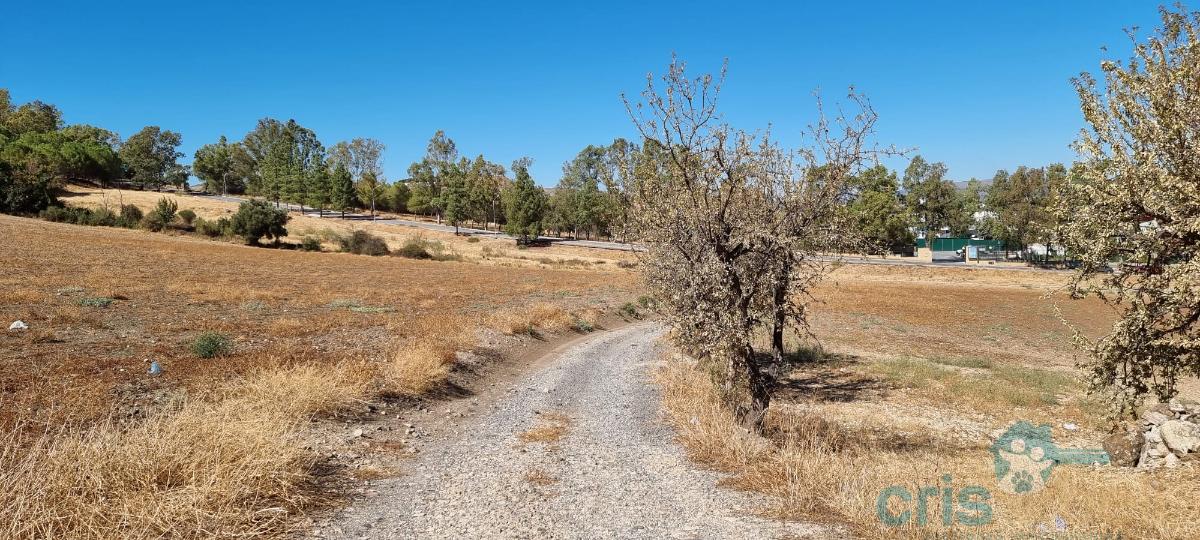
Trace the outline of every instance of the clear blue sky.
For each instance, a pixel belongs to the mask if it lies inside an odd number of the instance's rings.
[[[870,96],[880,116],[880,142],[918,148],[929,160],[947,162],[952,179],[990,178],[996,169],[1073,159],[1069,145],[1083,123],[1069,78],[1084,70],[1095,71],[1101,57],[1125,57],[1129,46],[1122,28],[1137,25],[1147,32],[1157,24],[1156,2],[1133,1],[923,2],[918,7],[899,2],[762,3],[568,2],[477,3],[315,2],[299,1],[274,3],[11,2],[0,25],[0,87],[10,88],[15,102],[40,99],[60,106],[68,123],[98,124],[127,136],[150,123],[181,132],[188,163],[194,149],[223,135],[239,140],[261,117],[292,118],[315,130],[325,144],[358,136],[377,138],[386,144],[385,169],[389,179],[404,177],[408,164],[422,156],[427,139],[443,128],[467,155],[482,154],[505,165],[525,154],[535,159],[533,175],[544,186],[558,181],[562,164],[584,146],[635,135],[618,96],[640,91],[647,71],[661,72],[674,50],[696,72],[716,69],[727,56],[730,76],[723,97],[727,118],[739,127],[754,128],[773,122],[776,134],[791,142],[812,118],[815,88],[829,100],[842,97],[850,83]]]

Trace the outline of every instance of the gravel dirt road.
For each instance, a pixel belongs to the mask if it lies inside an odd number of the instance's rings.
[[[554,356],[534,373],[505,387],[477,416],[429,444],[398,477],[378,482],[368,497],[358,501],[312,533],[320,538],[791,538],[821,535],[816,526],[760,519],[751,515],[756,501],[743,494],[715,487],[720,475],[697,469],[673,440],[671,429],[661,421],[658,389],[649,377],[661,358],[658,341],[662,329],[654,323],[641,323],[587,337]]]

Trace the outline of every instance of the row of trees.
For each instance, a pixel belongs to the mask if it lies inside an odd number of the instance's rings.
[[[152,126],[146,127],[124,141],[115,132],[89,125],[64,125],[61,111],[55,106],[36,100],[16,106],[12,103],[8,90],[0,88],[0,211],[11,213],[33,213],[53,204],[55,190],[67,181],[84,181],[104,183],[125,177],[145,188],[158,188],[168,184],[183,185],[188,178],[188,168],[178,163],[180,134]]]
[[[947,168],[944,163],[931,163],[918,155],[911,160],[902,177],[881,165],[876,165],[852,177],[846,208],[854,227],[863,234],[870,250],[898,250],[912,245],[918,234],[928,239],[945,233],[953,237],[975,236],[1003,241],[1006,247],[1020,251],[1035,243],[1050,245],[1060,242],[1061,223],[1052,210],[1059,204],[1070,173],[1061,163],[1042,167],[1017,167],[1012,173],[1000,169],[989,183],[971,179],[961,187],[946,178]]]

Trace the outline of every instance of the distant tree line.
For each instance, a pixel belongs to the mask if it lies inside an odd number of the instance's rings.
[[[918,236],[928,239],[941,236],[956,237],[974,237],[998,240],[1008,249],[1024,253],[1031,244],[1051,245],[1059,242],[1061,223],[1052,210],[1058,205],[1071,173],[1062,163],[1041,167],[1019,166],[1012,171],[998,170],[989,183],[971,178],[962,187],[946,177],[948,170],[944,163],[931,163],[918,154],[912,159],[901,177],[882,165],[877,165],[857,175],[852,182],[845,208],[856,227],[866,238],[869,251],[901,250],[912,245]]]

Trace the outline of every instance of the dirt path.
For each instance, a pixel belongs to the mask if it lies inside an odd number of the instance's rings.
[[[759,538],[807,536],[820,531],[812,526],[779,523],[749,516],[754,500],[738,493],[716,488],[717,474],[695,469],[672,439],[671,430],[659,420],[659,395],[648,374],[661,359],[656,343],[661,331],[654,323],[641,323],[590,337],[574,345],[491,403],[474,419],[423,451],[399,477],[378,483],[373,495],[356,503],[314,533],[321,538]]]

